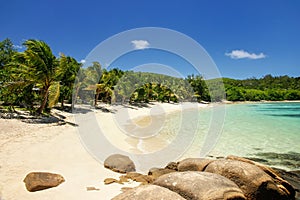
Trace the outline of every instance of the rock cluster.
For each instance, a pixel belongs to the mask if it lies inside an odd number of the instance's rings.
[[[104,180],[105,185],[115,183],[122,184],[125,182],[133,181],[140,182],[140,186],[133,188],[124,187],[122,193],[113,198],[113,200],[135,200],[139,199],[152,200],[162,199],[167,200],[182,200],[186,199],[197,200],[203,199],[208,200],[272,200],[300,200],[300,171],[289,172],[278,169],[274,169],[248,159],[234,156],[229,156],[225,158],[216,159],[198,158],[190,158],[177,162],[171,162],[164,168],[151,168],[147,174],[136,173],[134,162],[127,156],[116,154],[108,157],[105,161],[104,166],[116,172],[123,173],[118,180],[113,178],[108,178]],[[57,186],[66,181],[61,175],[45,172],[30,172],[24,179],[25,185],[28,191],[33,192]],[[100,190],[94,187],[87,187],[87,190]]]
[[[177,163],[173,162],[169,164],[164,168],[153,168],[149,170],[148,175],[139,174],[135,172],[131,172],[121,176],[116,182],[121,183],[125,182],[129,179],[142,183],[141,186],[131,189],[127,189],[121,194],[115,197],[114,200],[145,199],[153,200],[156,199],[202,199],[213,200],[217,199],[232,200],[292,200],[298,197],[297,188],[286,180],[282,178],[283,171],[280,173],[273,169],[247,159],[234,156],[229,156],[223,159],[189,158],[181,161]]]

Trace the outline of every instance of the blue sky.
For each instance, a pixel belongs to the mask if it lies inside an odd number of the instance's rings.
[[[11,0],[1,2],[0,22],[1,20],[0,39],[10,38],[15,45],[20,45],[24,40],[32,38],[43,40],[50,45],[55,56],[62,52],[75,58],[79,61],[86,58],[90,51],[96,47],[99,43],[116,34],[131,29],[143,27],[161,27],[178,31],[192,38],[204,47],[216,64],[222,76],[234,78],[261,77],[266,74],[300,76],[300,1],[294,0],[274,0],[270,1],[256,0],[247,1],[231,0],[197,0],[193,1],[171,0],[153,0],[149,1],[135,0],[86,1],[62,0],[33,0],[21,1]],[[114,63],[125,66],[130,69],[135,66],[130,66],[129,59],[123,60],[124,56]],[[182,67],[183,74],[190,74],[188,68]],[[144,59],[140,55],[139,61],[148,61]],[[172,66],[172,61],[168,64]]]

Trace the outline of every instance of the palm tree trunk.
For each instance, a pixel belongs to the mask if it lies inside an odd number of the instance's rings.
[[[97,103],[99,96],[100,93],[96,93],[95,96],[94,106],[97,106]]]
[[[62,98],[61,103],[61,108],[64,108],[64,98]]]
[[[43,95],[43,100],[40,106],[37,111],[38,114],[41,114],[44,110],[45,109],[48,98],[48,94],[50,86],[47,86],[45,90],[44,97]]]
[[[77,86],[76,89],[75,94],[73,94],[71,108],[72,111],[74,111],[75,104],[77,99],[80,87],[81,86]]]

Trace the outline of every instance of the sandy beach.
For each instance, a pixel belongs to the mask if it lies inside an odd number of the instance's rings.
[[[49,199],[53,200],[70,199],[110,199],[120,193],[122,187],[133,187],[140,184],[133,181],[123,185],[114,183],[109,185],[104,185],[104,178],[117,178],[121,175],[107,169],[91,155],[87,151],[82,144],[79,136],[77,127],[67,124],[52,123],[46,124],[39,123],[35,124],[23,122],[16,119],[0,119],[0,194],[1,200],[8,200],[21,199],[26,200]],[[203,104],[153,104],[148,107],[126,109],[127,114],[139,126],[147,126],[151,119],[152,114],[164,114],[175,112],[184,109],[194,108],[196,106],[200,108],[208,106]],[[36,192],[28,192],[23,181],[28,172],[42,171],[61,174],[67,180],[57,187]],[[124,133],[118,129],[116,123],[112,123],[117,114],[124,111],[124,106],[106,106],[105,108],[112,112],[104,112],[100,110],[95,110],[98,122],[106,129],[113,133],[109,139],[113,141],[115,137],[119,137],[117,145],[124,145],[124,149],[129,148],[120,136]],[[65,113],[55,110],[58,114],[66,116],[65,121],[73,123],[75,122],[73,114]],[[87,191],[87,187],[94,187],[98,190]]]

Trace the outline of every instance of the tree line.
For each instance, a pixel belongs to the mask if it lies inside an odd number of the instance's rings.
[[[225,86],[226,90],[226,96],[227,100],[232,101],[260,101],[264,100],[271,101],[294,100],[300,100],[300,77],[278,76],[266,75],[261,78],[251,78],[243,80],[236,80],[227,78],[223,78],[223,82]]]
[[[300,77],[293,77],[283,76],[275,77],[267,75],[259,79],[253,78],[242,80],[238,80],[226,78],[209,80],[204,80],[202,76],[198,75],[190,75],[185,78],[172,77],[166,75],[142,72],[124,71],[117,69],[105,69],[101,67],[100,63],[94,61],[90,66],[85,67],[74,58],[61,53],[58,57],[54,56],[50,47],[43,41],[29,39],[22,44],[26,49],[22,52],[18,52],[11,41],[5,38],[0,44],[0,103],[13,111],[16,106],[25,108],[36,114],[47,112],[59,102],[62,108],[68,103],[74,106],[74,103],[87,103],[96,107],[99,101],[106,103],[148,103],[151,101],[168,102],[195,101],[201,102],[222,101],[226,99],[230,101],[242,101],[279,100],[300,100]]]
[[[6,39],[0,43],[0,100],[3,105],[13,110],[15,106],[23,107],[35,113],[40,114],[51,109],[58,101],[62,102],[62,107],[65,100],[71,101],[72,97],[72,90],[77,72],[80,68],[81,64],[77,62],[74,58],[61,54],[59,58],[54,56],[49,46],[45,42],[38,40],[26,40],[23,44],[27,49],[23,52],[18,52],[12,43],[9,39]]]

